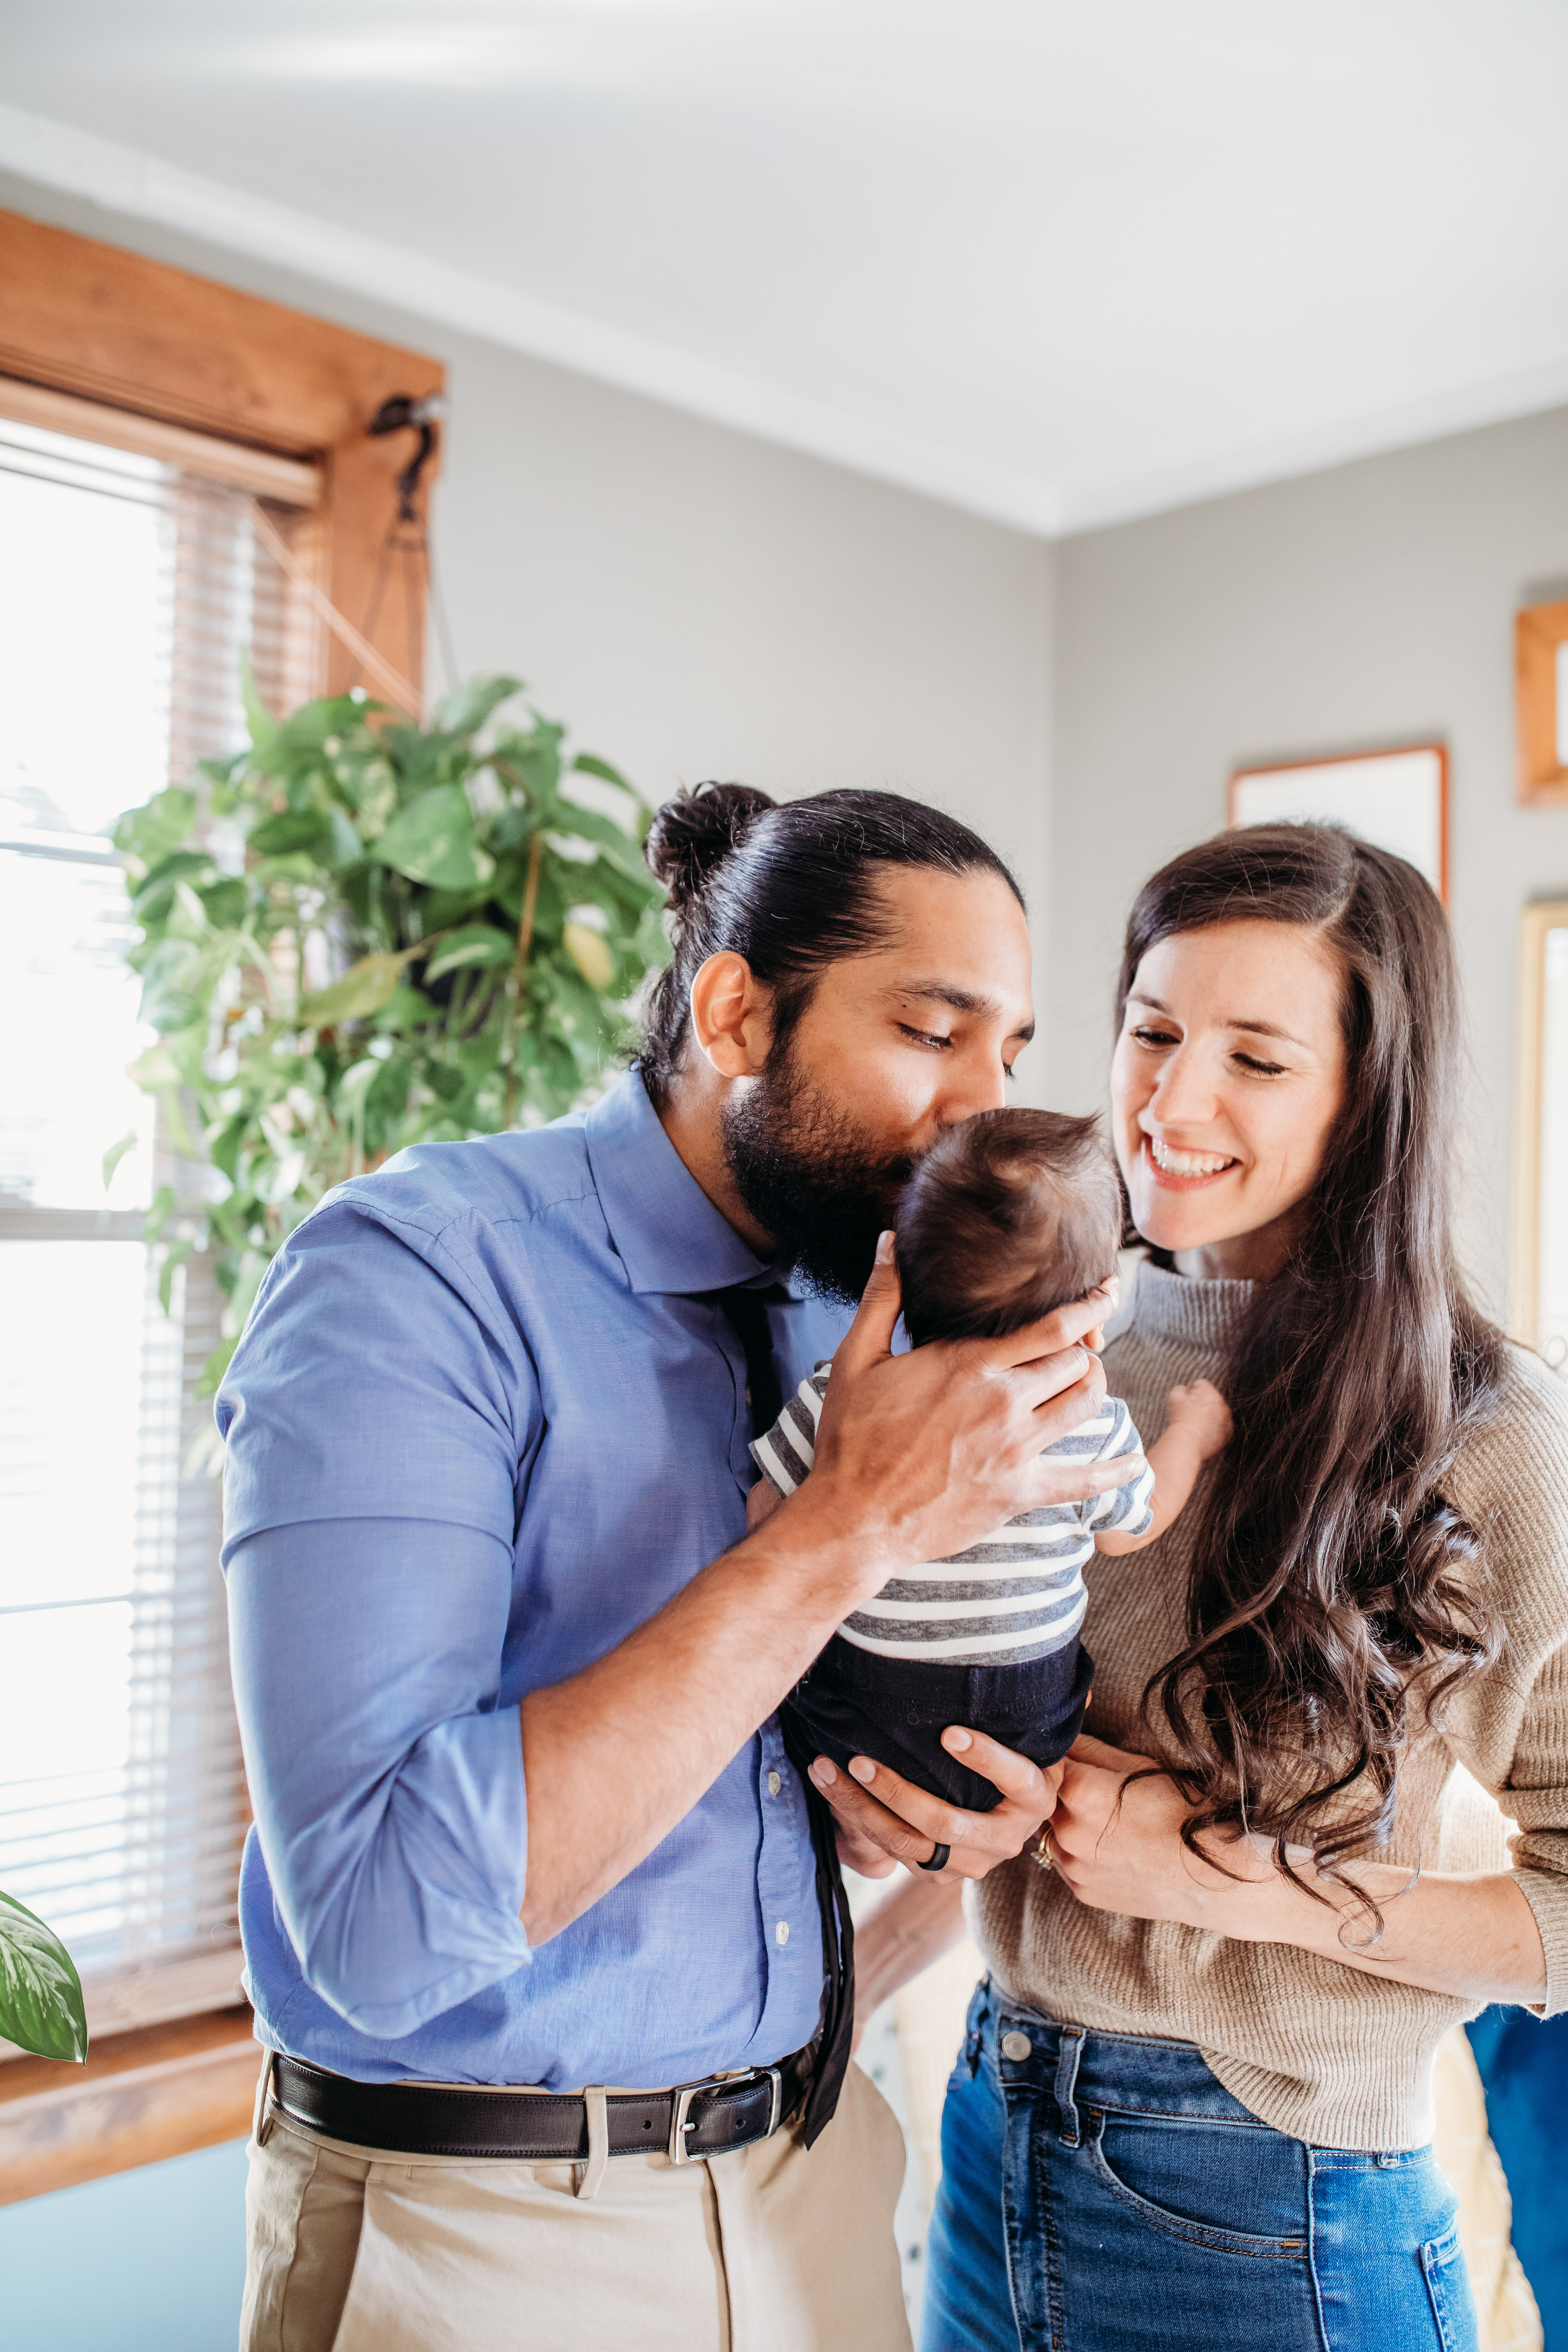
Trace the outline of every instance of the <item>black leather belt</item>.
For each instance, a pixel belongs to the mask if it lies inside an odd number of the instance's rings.
[[[356,2146],[408,2155],[581,2163],[590,2157],[587,2107],[582,2095],[419,2084],[366,2084],[278,2053],[272,2062],[268,2103],[271,2109],[315,2134]],[[766,2139],[802,2101],[809,2083],[815,2052],[808,2050],[773,2066],[656,2092],[608,2094],[605,2102],[609,2155],[663,2151],[676,2164],[697,2161]]]

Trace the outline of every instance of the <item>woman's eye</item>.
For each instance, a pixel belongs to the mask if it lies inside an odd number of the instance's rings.
[[[1283,1075],[1285,1066],[1242,1054],[1237,1054],[1234,1058],[1243,1067],[1255,1074],[1269,1076]]]
[[[1178,1041],[1173,1033],[1163,1032],[1146,1025],[1135,1027],[1131,1034],[1137,1042],[1149,1046],[1164,1046],[1175,1045]]]

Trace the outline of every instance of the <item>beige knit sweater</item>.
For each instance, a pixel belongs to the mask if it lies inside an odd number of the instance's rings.
[[[1294,1947],[1254,1944],[1174,1924],[1144,1922],[1085,1907],[1026,1854],[982,1881],[973,1904],[975,1931],[990,1969],[1007,1995],[1088,2029],[1193,2042],[1221,2082],[1258,2117],[1319,2146],[1387,2149],[1422,2146],[1432,2137],[1430,2079],[1437,2042],[1477,2005],[1371,1977]],[[1518,1822],[1512,1858],[1541,1928],[1550,1970],[1546,2015],[1568,2009],[1568,1386],[1533,1356],[1510,1347],[1502,1412],[1465,1448],[1444,1489],[1483,1536],[1493,1598],[1507,1631],[1500,1661],[1454,1705],[1443,1731],[1417,1728],[1400,1768],[1394,1840],[1379,1860],[1447,1871],[1503,1870],[1510,1862],[1502,1813]],[[1182,1647],[1192,1507],[1161,1541],[1142,1552],[1091,1560],[1084,1637],[1097,1664],[1089,1728],[1108,1741],[1144,1749],[1139,1703],[1145,1680]],[[1190,1280],[1145,1263],[1105,1359],[1110,1391],[1125,1398],[1146,1444],[1161,1433],[1170,1387],[1206,1377],[1225,1391],[1229,1344],[1253,1292],[1249,1283]],[[1454,1771],[1458,1764],[1500,1802],[1501,1811]]]

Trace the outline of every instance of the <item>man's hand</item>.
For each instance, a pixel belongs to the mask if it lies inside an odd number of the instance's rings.
[[[921,1790],[888,1768],[858,1757],[846,1773],[820,1756],[810,1768],[810,1777],[836,1813],[840,1859],[864,1876],[884,1876],[900,1861],[912,1870],[930,1860],[939,1843],[951,1849],[944,1872],[957,1877],[982,1878],[1035,1838],[1055,1809],[1062,1765],[1043,1769],[980,1733],[952,1727],[942,1735],[948,1750],[1003,1791],[1003,1802],[989,1813],[968,1812]]]
[[[900,1310],[900,1287],[888,1234],[853,1325],[837,1351],[816,1440],[814,1471],[773,1525],[811,1543],[805,1521],[814,1521],[838,1541],[852,1534],[866,1569],[862,1590],[868,1596],[900,1566],[958,1553],[1024,1510],[1099,1496],[1138,1474],[1141,1459],[1041,1461],[1044,1450],[1095,1415],[1106,1391],[1103,1369],[1085,1341],[1102,1325],[1116,1300],[1114,1281],[1005,1339],[934,1342],[899,1358],[890,1349]]]

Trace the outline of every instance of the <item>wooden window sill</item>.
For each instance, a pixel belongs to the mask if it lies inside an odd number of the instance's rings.
[[[24,2057],[0,2066],[0,2204],[10,2203],[245,2136],[249,2130],[262,2053],[253,2036],[251,2010],[244,2005],[103,2038],[93,2044],[83,2067]]]

